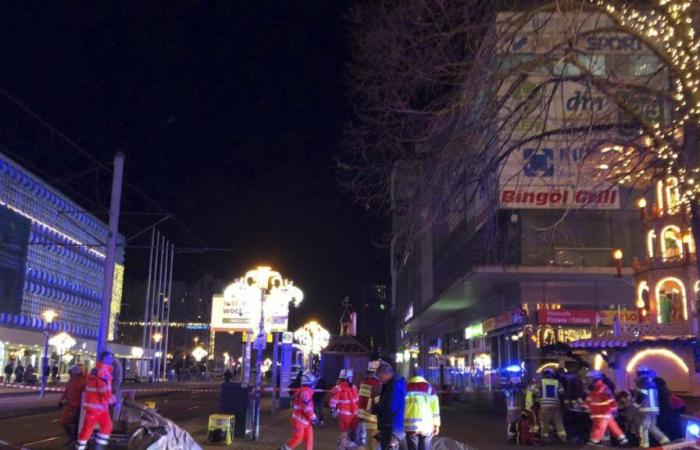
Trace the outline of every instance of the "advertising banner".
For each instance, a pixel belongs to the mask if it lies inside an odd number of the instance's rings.
[[[27,251],[31,227],[31,221],[4,206],[0,205],[0,312],[4,313],[15,314],[21,313],[22,301],[26,267]]]
[[[252,332],[257,331],[259,327],[260,313],[259,302],[251,301],[244,296],[227,297],[215,295],[212,301],[211,330],[215,331]]]
[[[639,323],[640,319],[640,313],[636,310],[622,310],[618,312],[617,310],[603,310],[598,312],[599,318],[599,322],[603,324],[603,325],[612,326],[614,322],[614,318],[619,315],[619,320],[621,324],[630,323]]]
[[[597,311],[593,310],[540,310],[538,313],[538,324],[555,325],[595,325],[597,322]]]

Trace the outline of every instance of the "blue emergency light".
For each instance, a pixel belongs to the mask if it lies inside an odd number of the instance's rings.
[[[686,427],[686,436],[694,438],[697,438],[700,434],[700,426],[698,423],[694,422],[689,422]]]

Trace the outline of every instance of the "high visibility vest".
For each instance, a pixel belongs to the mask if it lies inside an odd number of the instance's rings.
[[[644,397],[639,407],[639,412],[646,413],[652,413],[657,414],[659,413],[658,390],[655,388],[644,388],[639,390]]]
[[[540,403],[542,407],[556,407],[560,406],[560,400],[559,396],[560,384],[558,380],[549,378],[543,378],[541,384],[542,388],[541,393]]]
[[[307,386],[303,386],[296,391],[292,398],[292,403],[293,411],[291,419],[294,425],[304,427],[311,426],[313,421],[316,419],[313,406],[313,389]]]
[[[417,376],[410,379],[406,389],[406,393],[404,423],[404,431],[409,432],[414,432],[421,435],[431,435],[436,427],[440,427],[440,414],[439,401],[436,393],[431,385],[422,377]]]
[[[375,404],[378,403],[381,391],[381,381],[376,376],[372,375],[362,380],[359,391],[359,400],[358,404],[359,408],[358,413],[359,418],[368,423],[375,424],[377,423],[377,419],[376,415],[372,413],[372,409]]]
[[[336,410],[339,417],[353,417],[357,414],[358,408],[358,391],[355,385],[351,386],[345,381],[341,381],[332,389],[330,402],[329,403],[330,408]]]
[[[85,393],[82,406],[87,410],[104,411],[108,411],[109,404],[112,398],[112,366],[98,362],[95,367],[90,373],[87,379],[84,391]]]

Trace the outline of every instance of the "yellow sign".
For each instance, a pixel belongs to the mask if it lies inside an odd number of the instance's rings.
[[[231,445],[233,442],[233,437],[235,425],[235,415],[221,414],[213,414],[209,416],[208,429],[208,442],[215,443],[221,443],[227,445]]]
[[[621,310],[619,313],[619,320],[621,324],[630,323],[639,323],[639,312],[636,310]],[[612,326],[614,323],[614,319],[618,314],[618,310],[602,310],[598,312],[600,322],[604,325]]]

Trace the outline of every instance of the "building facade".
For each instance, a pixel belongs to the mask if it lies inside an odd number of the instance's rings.
[[[493,195],[454,193],[474,200],[444,223],[413,238],[407,245],[403,230],[402,206],[421,187],[414,182],[421,166],[408,162],[397,165],[393,179],[394,235],[392,246],[392,289],[397,321],[397,363],[406,374],[415,363],[426,367],[433,382],[468,389],[491,385],[496,369],[518,364],[533,374],[547,363],[541,352],[542,346],[584,340],[614,327],[615,320],[637,320],[631,264],[635,257],[643,256],[642,228],[635,203],[640,195],[636,190],[602,183],[582,167],[591,164],[581,155],[618,153],[612,143],[617,133],[629,134],[628,124],[621,114],[611,112],[610,101],[574,79],[576,67],[556,67],[554,73],[533,70],[523,88],[532,92],[539,81],[561,74],[555,97],[562,100],[551,105],[543,119],[522,118],[506,139],[529,142],[516,148],[493,179]],[[614,71],[634,76],[659,65],[642,45],[629,36],[624,38],[625,46],[605,46],[595,39],[582,40],[582,60],[598,77]],[[556,18],[536,13],[531,20],[540,24],[524,26],[524,36],[515,36],[514,44],[493,57],[508,67],[510,62],[532,60],[541,50],[540,45],[552,44],[561,33]],[[624,123],[624,127],[606,122],[606,131],[558,138],[529,136],[539,119],[540,131],[610,119]],[[603,17],[587,18],[603,29],[607,23]],[[515,92],[513,102],[522,102],[522,92]]]
[[[43,331],[45,327],[42,317],[44,310],[56,311],[56,318],[48,327],[50,334],[65,332],[77,340],[75,351],[93,352],[99,326],[105,255],[105,244],[108,232],[107,226],[79,205],[9,158],[0,153],[0,345],[0,363],[5,364],[11,359],[37,364],[38,348],[43,347]],[[120,311],[124,268],[123,245],[119,245],[117,254],[109,335],[113,339],[116,318]]]

